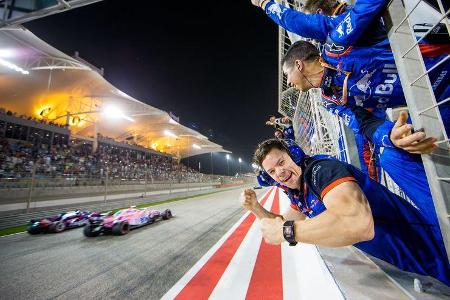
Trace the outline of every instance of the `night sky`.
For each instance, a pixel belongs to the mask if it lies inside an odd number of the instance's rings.
[[[26,27],[43,40],[69,55],[78,50],[81,57],[94,65],[105,69],[105,78],[119,89],[141,101],[179,116],[181,123],[195,129],[232,152],[229,166],[231,175],[238,170],[237,158],[241,157],[248,167],[257,142],[272,136],[272,130],[263,124],[269,115],[277,112],[277,77],[278,45],[277,28],[265,15],[263,11],[251,5],[250,0],[228,1],[175,1],[159,0],[137,1],[106,0],[98,3],[26,23]],[[210,173],[210,154],[190,159],[190,165],[198,169],[198,161],[202,160],[202,172]],[[227,173],[227,167],[224,154],[214,154],[214,173]]]

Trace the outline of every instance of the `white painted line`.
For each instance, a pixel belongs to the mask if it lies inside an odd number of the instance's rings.
[[[227,299],[245,299],[256,261],[262,240],[262,236],[259,222],[255,221],[239,247],[209,298],[218,300]],[[264,206],[267,211],[271,209],[274,198],[275,192],[271,193]]]
[[[1,238],[17,235],[27,233],[26,231],[22,231],[24,232],[20,232],[6,235],[0,236],[0,238]]]
[[[287,300],[290,299],[308,300],[313,299],[325,299],[329,300],[336,299],[345,299],[330,272],[319,253],[316,246],[312,245],[299,243],[293,248],[286,243],[282,243],[282,250],[283,289],[283,298]],[[290,203],[289,199],[280,190],[280,211],[286,211]]]
[[[204,265],[228,238],[241,224],[250,213],[248,212],[242,216],[218,242],[206,252],[206,253],[185,275],[164,295],[160,300],[169,300],[174,299],[189,282],[198,272]],[[265,193],[270,193],[274,190],[271,189]]]

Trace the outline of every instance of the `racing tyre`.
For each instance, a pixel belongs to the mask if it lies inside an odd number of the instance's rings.
[[[126,221],[118,223],[117,223],[113,225],[112,232],[112,234],[117,235],[124,235],[128,233],[130,229],[128,222],[124,222]]]
[[[56,222],[52,224],[51,224],[49,228],[51,232],[58,233],[59,233],[65,230],[66,227],[65,224],[61,221],[57,222]]]
[[[28,233],[33,235],[38,234],[39,234],[43,231],[42,230],[40,226],[36,226],[30,225],[32,226],[28,226],[27,231]]]
[[[83,232],[86,237],[95,237],[99,235],[101,231],[99,227],[100,226],[94,226],[88,225],[84,227]]]
[[[163,212],[162,217],[163,220],[167,220],[171,218],[172,216],[172,214],[170,210],[168,209],[167,209]]]

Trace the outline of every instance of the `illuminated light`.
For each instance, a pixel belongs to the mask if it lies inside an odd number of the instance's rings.
[[[168,130],[164,130],[164,134],[167,136],[175,138],[177,138],[177,136],[175,134]]]
[[[43,109],[39,112],[39,116],[42,118],[44,118],[48,116],[52,109],[50,108],[52,107],[48,107]]]
[[[198,144],[194,144],[191,146],[195,149],[201,149],[201,146],[197,145]]]
[[[0,58],[11,58],[15,56],[15,52],[13,50],[7,49],[0,49]]]
[[[170,117],[169,123],[177,125],[178,124],[180,124],[174,120],[171,118]]]
[[[80,124],[81,120],[82,119],[78,116],[73,116],[75,117],[72,117],[70,122],[72,126],[73,125],[77,125]]]
[[[242,163],[242,159],[240,158],[238,158],[239,163]]]
[[[103,111],[103,112],[107,117],[116,119],[120,118],[125,119],[132,122],[135,122],[135,120],[130,117],[125,115],[120,109],[114,106],[107,106]]]
[[[229,160],[230,159],[230,155],[228,154],[226,154],[226,159]]]
[[[25,75],[28,75],[29,73],[29,72],[12,63],[5,60],[1,58],[0,59],[0,64],[11,69],[16,71]]]
[[[259,169],[258,165],[254,163],[253,162],[251,166],[253,167],[251,168],[258,169]]]

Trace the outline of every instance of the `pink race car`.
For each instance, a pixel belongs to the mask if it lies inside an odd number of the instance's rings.
[[[123,235],[128,233],[132,229],[144,226],[153,223],[158,220],[166,220],[172,217],[172,212],[168,209],[162,212],[147,208],[142,209],[134,207],[120,210],[111,215],[106,215],[96,216],[89,218],[89,224],[84,229],[85,236],[90,237],[94,237],[99,235],[102,233],[106,234]]]

